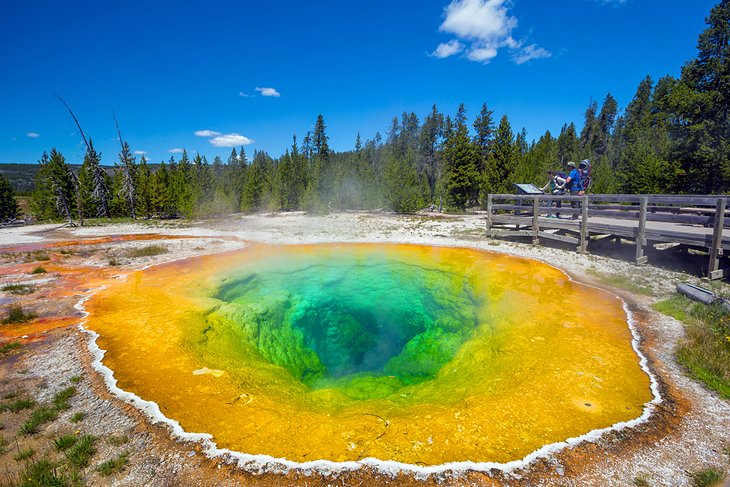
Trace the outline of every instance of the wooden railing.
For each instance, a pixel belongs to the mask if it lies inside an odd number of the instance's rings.
[[[487,231],[490,236],[529,236],[536,245],[541,237],[576,244],[579,252],[587,252],[589,239],[593,236],[610,236],[634,240],[636,247],[636,263],[641,264],[648,262],[644,250],[648,242],[664,242],[681,244],[708,251],[711,258],[707,275],[711,278],[723,277],[724,271],[718,266],[723,250],[730,250],[730,236],[723,234],[723,229],[730,228],[727,195],[583,195],[579,196],[557,195],[521,195],[493,194],[487,196]]]

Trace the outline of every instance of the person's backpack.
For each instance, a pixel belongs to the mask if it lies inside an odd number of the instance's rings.
[[[587,158],[586,160],[580,162],[585,162],[585,169],[580,169],[581,179],[581,183],[582,191],[585,192],[590,188],[592,182],[591,173],[591,167],[590,162]]]

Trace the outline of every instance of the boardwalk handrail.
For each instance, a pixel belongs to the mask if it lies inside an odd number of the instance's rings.
[[[553,239],[577,245],[578,251],[586,252],[590,237],[601,235],[634,240],[636,245],[636,262],[641,264],[647,261],[643,251],[647,242],[671,242],[707,250],[711,256],[707,274],[711,278],[723,277],[724,271],[719,268],[719,260],[723,250],[730,250],[730,237],[723,236],[723,229],[730,228],[730,214],[726,195],[574,195],[537,195],[491,194],[487,196],[487,231],[490,236],[531,236],[534,244],[539,243],[539,238]],[[514,224],[515,230],[504,227]],[[560,216],[564,218],[543,218]],[[659,225],[647,225],[651,222]]]

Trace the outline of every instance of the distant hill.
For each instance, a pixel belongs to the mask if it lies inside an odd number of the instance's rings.
[[[0,172],[11,184],[17,193],[26,194],[33,190],[33,181],[40,165],[38,164],[0,164]]]
[[[0,164],[0,173],[7,179],[18,194],[28,194],[34,189],[34,178],[41,164]],[[80,164],[69,164],[70,168],[75,172],[79,171]],[[113,166],[102,166],[107,172],[111,174],[114,168]],[[160,164],[147,164],[153,172]]]

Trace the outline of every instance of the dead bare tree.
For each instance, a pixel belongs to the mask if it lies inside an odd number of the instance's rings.
[[[77,175],[71,171],[71,176],[76,194],[77,204],[77,210],[80,226],[84,226],[81,186]],[[66,201],[65,196],[59,186],[59,191],[54,190],[57,200],[57,205],[60,211],[63,207],[63,212],[67,217],[69,221],[69,224],[73,225],[73,220],[71,216],[70,202]],[[57,93],[52,92],[66,108],[73,119],[78,128],[88,153],[90,150],[90,145],[80,124],[77,118],[65,100]],[[63,200],[62,202],[59,198]]]
[[[102,216],[110,218],[109,201],[110,190],[107,184],[107,176],[104,170],[100,165],[99,156],[93,148],[93,144],[90,140],[90,148],[87,155],[90,159],[90,166],[92,170],[92,183],[93,185],[92,196],[98,204],[97,213],[97,217]]]
[[[127,143],[123,141],[116,115],[112,111],[118,135],[118,138],[121,146],[120,159],[123,165],[124,176],[121,191],[129,206],[131,219],[136,220],[136,190],[134,182],[136,170],[134,158]]]
[[[52,191],[55,197],[57,210],[63,215],[71,226],[75,226],[72,215],[71,202],[68,198],[60,182],[55,178],[51,176],[51,185]]]

